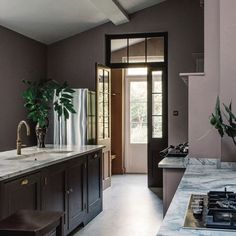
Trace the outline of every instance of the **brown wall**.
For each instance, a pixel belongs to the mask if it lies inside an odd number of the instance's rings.
[[[26,119],[26,113],[23,105],[22,92],[25,88],[21,81],[24,79],[37,80],[46,76],[46,58],[47,54],[46,52],[47,48],[42,44],[21,35],[5,28],[0,26],[0,77],[1,84],[0,89],[0,102],[1,106],[0,117],[0,151],[2,151],[15,148],[16,138],[16,130],[18,122],[23,119]],[[34,130],[31,129],[32,133],[31,138],[27,140],[24,136],[24,141],[29,144],[34,144]],[[24,129],[22,133],[27,133]]]
[[[176,143],[186,141],[188,136],[187,119],[188,121],[187,87],[181,80],[178,75],[181,72],[189,72],[194,71],[194,62],[192,57],[192,53],[197,52],[203,52],[203,30],[203,15],[204,11],[199,5],[199,0],[168,0],[155,6],[136,13],[131,16],[131,22],[118,26],[114,26],[111,22],[72,37],[68,39],[53,44],[48,47],[48,76],[62,80],[68,80],[71,86],[76,87],[87,87],[91,89],[95,89],[95,62],[101,63],[105,64],[105,34],[114,34],[146,32],[159,32],[168,31],[169,35],[168,50],[169,48],[169,59],[168,68],[169,82],[168,86],[169,96],[169,116],[168,120],[169,128],[169,143],[176,144]],[[172,116],[173,110],[179,110],[179,117]]]
[[[169,35],[169,72],[169,142],[174,144],[183,141],[187,140],[187,88],[179,78],[178,72],[194,71],[194,64],[191,53],[203,51],[203,10],[199,6],[199,0],[169,0],[165,2],[132,15],[129,23],[118,26],[108,23],[70,38],[51,45],[48,48],[44,45],[12,31],[0,26],[0,49],[1,53],[0,62],[0,78],[1,82],[0,91],[1,110],[0,115],[0,151],[15,148],[16,130],[17,123],[21,120],[26,118],[26,113],[23,105],[22,92],[25,88],[21,81],[25,79],[37,80],[46,76],[59,80],[67,80],[74,87],[87,87],[91,89],[95,89],[95,62],[105,63],[105,34],[122,33],[149,32],[157,32],[168,31]],[[27,139],[28,144],[34,144],[34,132],[33,129],[31,139]],[[179,117],[172,117],[172,110],[179,110]]]

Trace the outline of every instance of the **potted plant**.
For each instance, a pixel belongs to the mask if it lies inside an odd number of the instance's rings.
[[[230,138],[232,139],[234,145],[236,145],[236,118],[232,111],[232,102],[230,102],[229,106],[228,106],[223,103],[224,109],[221,109],[220,101],[219,97],[217,97],[214,114],[213,112],[210,119],[210,121],[211,125],[218,130],[218,132],[222,138],[226,135]],[[223,157],[220,157],[217,161],[217,167],[218,169],[221,168],[221,158]],[[234,169],[236,168],[236,164],[232,164],[232,168]]]
[[[225,134],[232,138],[234,145],[236,145],[236,139],[235,141],[236,135],[236,116],[233,114],[232,109],[232,102],[230,102],[229,106],[228,106],[223,103],[224,109],[225,110],[221,110],[220,101],[219,97],[217,97],[217,99],[215,107],[215,111],[211,116],[210,122],[218,131],[218,132],[222,138]],[[226,119],[223,119],[223,115],[224,117]]]
[[[76,113],[73,106],[72,102],[74,90],[70,88],[65,81],[61,86],[56,80],[46,79],[48,80],[33,81],[23,80],[23,83],[29,87],[23,92],[23,97],[25,101],[24,105],[28,111],[28,118],[37,124],[35,129],[37,140],[37,145],[40,149],[45,147],[44,141],[47,130],[49,123],[48,116],[50,110],[52,106],[57,113],[59,118],[63,115],[66,121],[69,117],[71,113]],[[54,97],[54,102],[52,101]]]

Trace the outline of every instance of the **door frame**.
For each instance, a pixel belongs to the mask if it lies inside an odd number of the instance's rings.
[[[164,107],[166,111],[165,114],[166,119],[165,130],[165,149],[168,145],[168,86],[168,32],[154,32],[150,33],[145,33],[123,34],[115,34],[105,35],[106,47],[105,55],[106,57],[106,64],[109,68],[114,69],[123,69],[131,67],[135,68],[140,67],[147,67],[149,72],[148,73],[148,128],[152,123],[150,113],[152,110],[152,104],[150,96],[152,96],[151,91],[152,86],[151,85],[151,78],[150,71],[155,70],[159,70],[158,69],[163,71],[163,81],[165,87],[163,91],[164,93],[166,103]],[[165,58],[164,62],[149,62],[145,59],[146,62],[142,63],[111,63],[110,58],[111,60],[111,46],[110,44],[112,39],[117,39],[128,38],[126,39],[135,38],[146,38],[148,37],[164,37],[164,58]],[[163,187],[163,182],[162,169],[158,168],[158,163],[160,160],[159,152],[155,153],[156,157],[155,162],[150,159],[151,141],[152,143],[151,134],[153,132],[149,132],[152,127],[148,129],[148,187]],[[129,56],[128,46],[127,48],[127,56]],[[145,46],[145,54],[147,51],[147,46]],[[158,174],[158,180],[156,178]]]

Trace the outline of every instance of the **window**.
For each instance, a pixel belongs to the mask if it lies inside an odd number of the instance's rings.
[[[162,114],[163,116],[162,99],[163,95],[162,90],[162,71],[152,71],[152,138],[162,138],[163,135],[162,130],[162,118],[163,120]]]
[[[165,58],[166,52],[165,44],[165,40],[167,40],[167,33],[145,33],[143,34],[137,34],[115,35],[106,35],[106,63],[109,67],[114,68],[122,68],[127,67],[132,64],[134,66],[141,67],[145,65],[145,63],[162,65],[166,62],[167,58]],[[132,59],[135,58],[135,60]]]

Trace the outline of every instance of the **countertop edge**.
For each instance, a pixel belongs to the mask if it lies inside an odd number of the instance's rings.
[[[160,168],[167,169],[185,169],[186,167],[186,161],[187,161],[189,160],[185,158],[187,157],[165,157],[165,158],[161,160],[158,164],[159,169]]]

